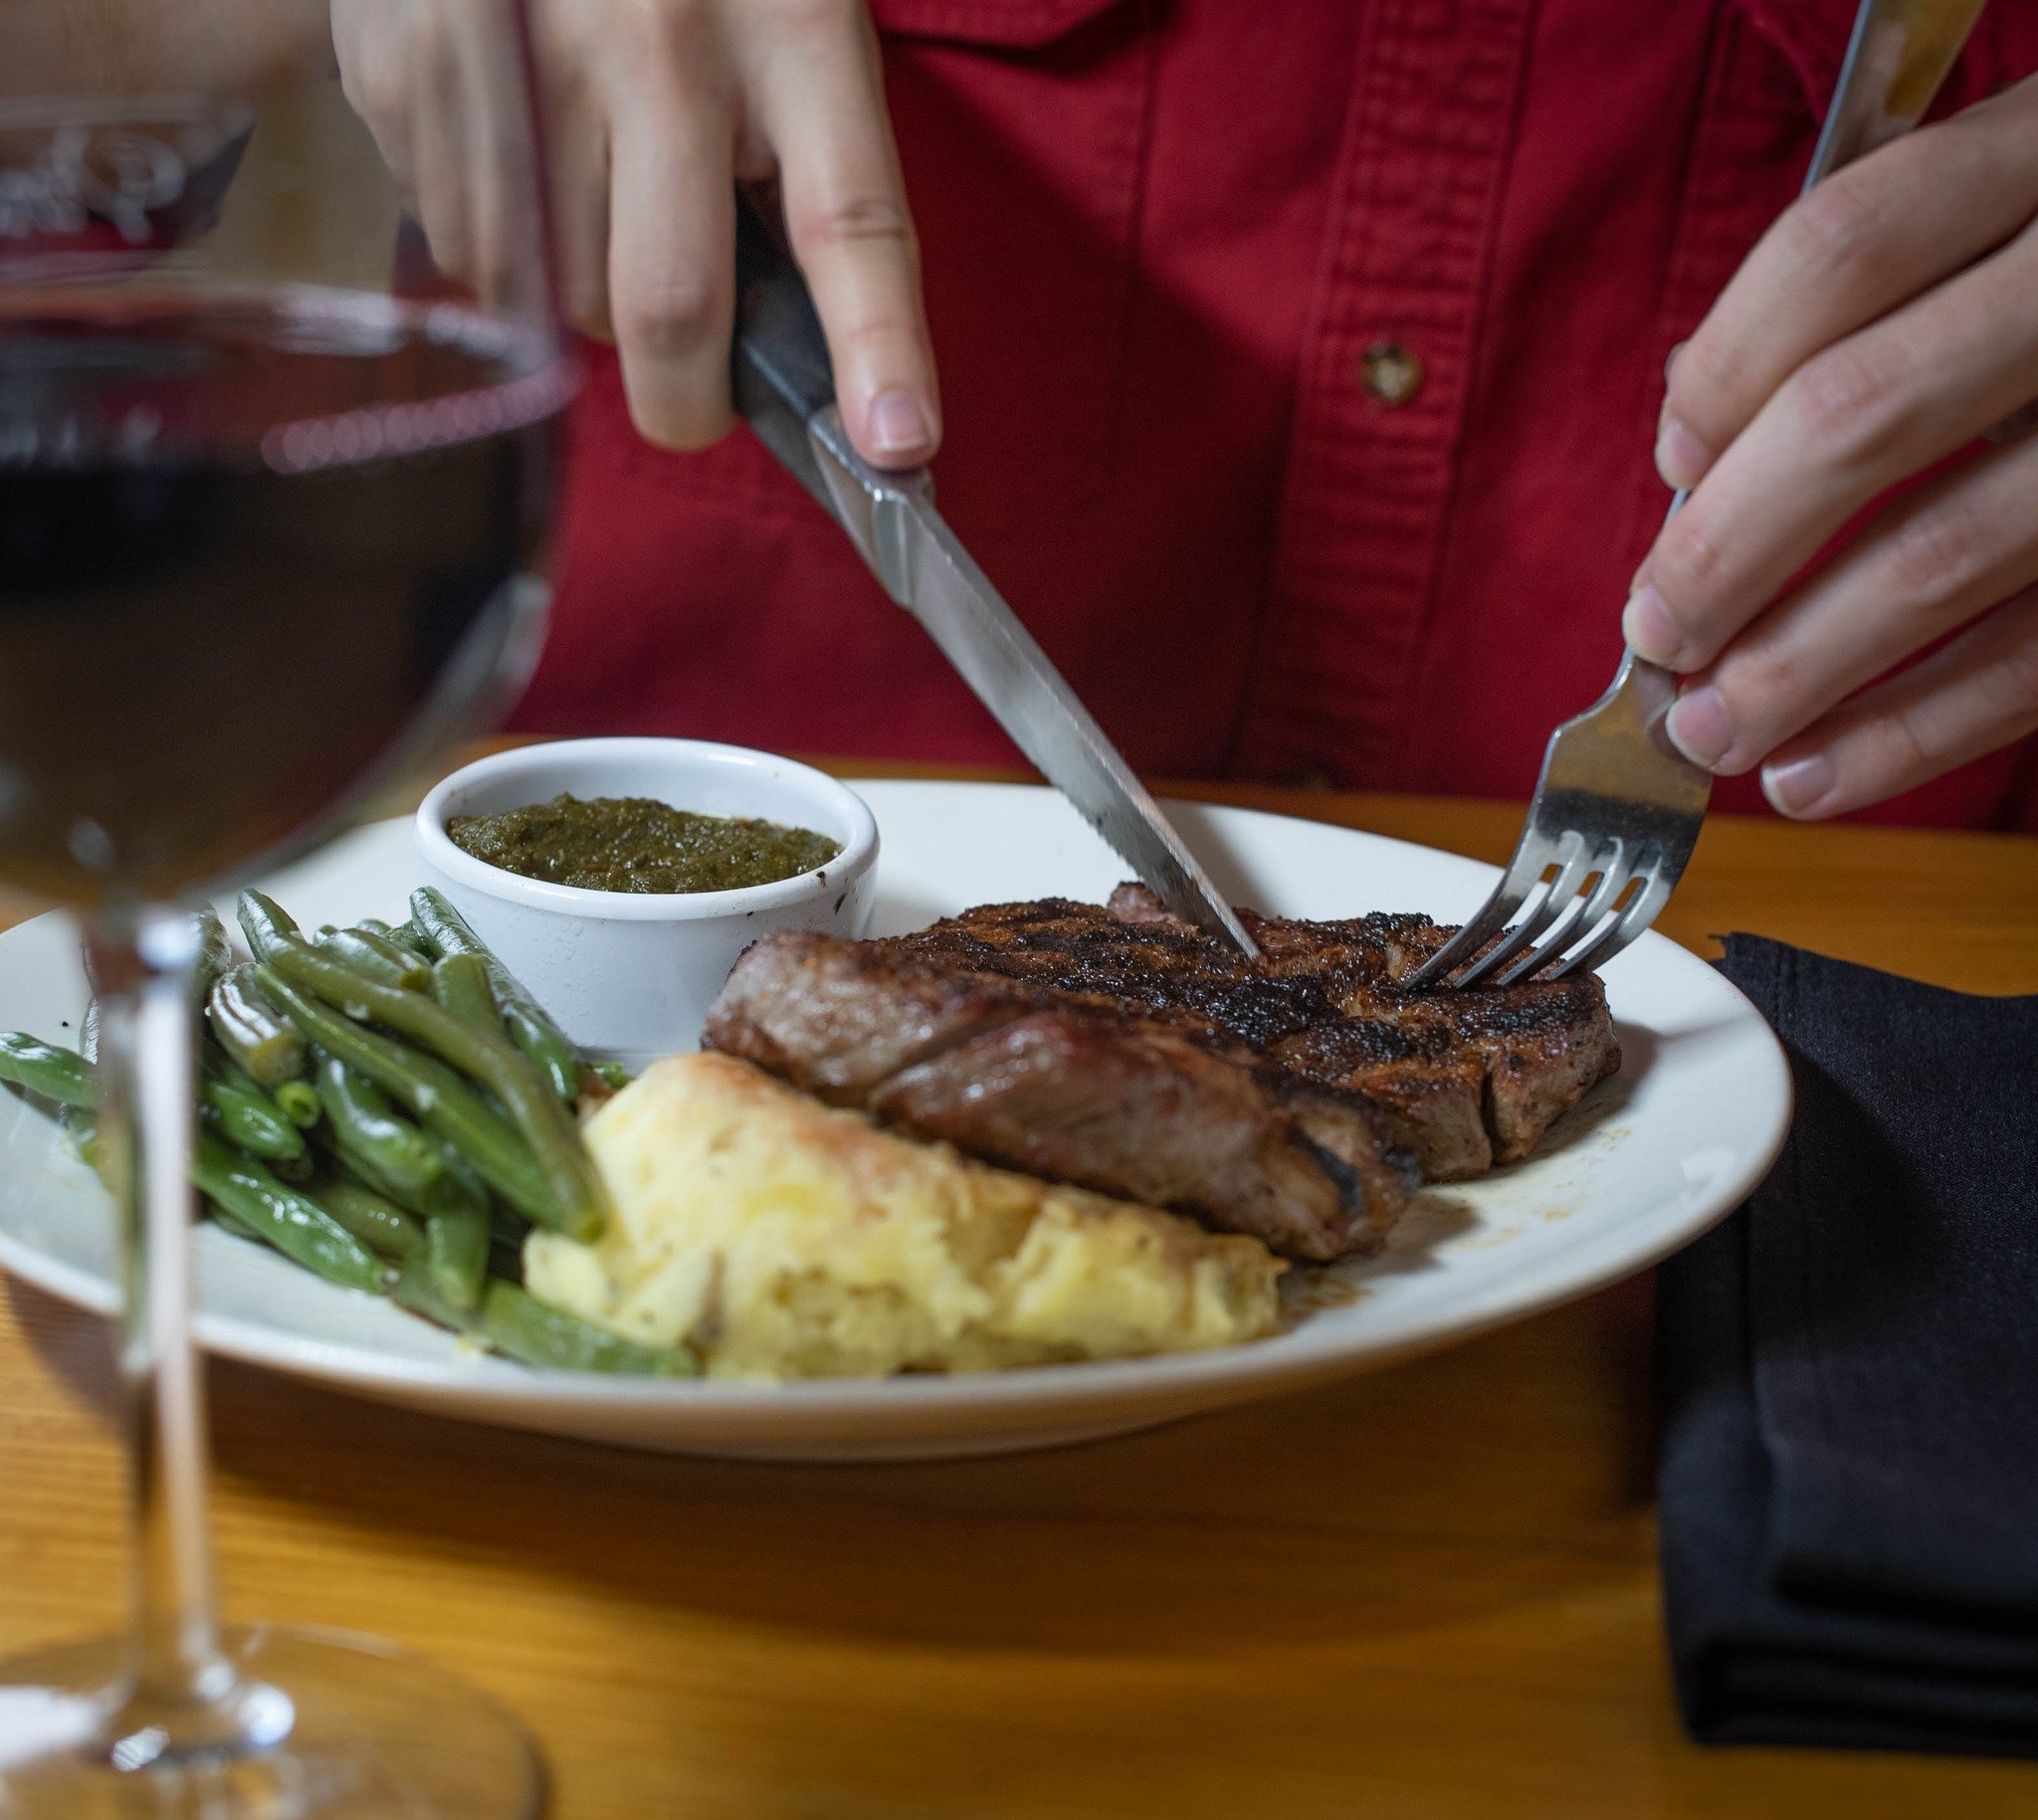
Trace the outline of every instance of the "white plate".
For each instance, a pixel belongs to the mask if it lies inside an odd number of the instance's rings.
[[[1687,1243],[1743,1196],[1774,1158],[1789,1119],[1790,1082],[1779,1046],[1752,1007],[1706,962],[1652,933],[1611,962],[1604,975],[1626,1058],[1622,1073],[1561,1122],[1535,1158],[1479,1182],[1430,1192],[1377,1259],[1313,1275],[1295,1323],[1266,1341],[1214,1352],[979,1375],[762,1385],[642,1381],[533,1371],[479,1354],[387,1304],[328,1287],[278,1257],[207,1226],[201,1233],[199,1337],[209,1349],[408,1406],[559,1434],[656,1448],[757,1458],[863,1459],[993,1453],[1123,1431],[1360,1370],[1586,1293]],[[877,815],[884,845],[874,934],[904,931],[976,904],[1057,895],[1100,901],[1125,870],[1059,796],[1035,787],[874,781],[857,786]],[[1171,805],[1178,826],[1234,901],[1288,915],[1327,918],[1381,908],[1461,920],[1485,898],[1494,869],[1453,855],[1324,825],[1230,808]],[[97,1181],[63,1149],[51,1120],[0,1094],[0,1265],[57,1296],[104,1314],[113,1308],[110,1211]],[[270,883],[275,896],[306,922],[401,914],[416,869],[405,820],[359,830]],[[0,1025],[71,1040],[87,996],[67,921],[47,915],[0,936]]]

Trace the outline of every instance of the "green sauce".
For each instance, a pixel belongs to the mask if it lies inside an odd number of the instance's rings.
[[[789,879],[826,863],[841,853],[840,843],[820,834],[767,821],[700,814],[641,797],[581,800],[565,793],[549,801],[492,815],[448,817],[445,831],[456,845],[483,862],[525,878],[597,891],[655,894],[699,893],[737,889]]]

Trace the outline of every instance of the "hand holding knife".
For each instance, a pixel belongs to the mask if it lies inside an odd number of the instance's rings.
[[[855,452],[839,414],[825,339],[802,278],[774,229],[748,195],[738,194],[733,379],[736,408],[760,439],[842,527],[893,600],[915,616],[1013,740],[1173,913],[1253,955],[1258,951],[1226,903],[1124,760],[937,512],[927,472],[877,470]]]

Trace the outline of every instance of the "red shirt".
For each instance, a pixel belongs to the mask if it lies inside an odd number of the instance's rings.
[[[1598,695],[1617,662],[1619,609],[1668,502],[1650,462],[1664,363],[1798,185],[1845,48],[1854,0],[879,0],[893,113],[923,253],[947,435],[934,475],[947,517],[1139,769],[1178,776],[1243,776],[1388,789],[1526,796],[1551,726]],[[744,431],[701,456],[654,452],[630,431],[613,355],[598,353],[575,424],[554,639],[519,718],[530,729],[658,731],[840,754],[1009,763],[1013,750],[913,622],[887,601],[840,533]],[[2038,750],[2027,741],[1884,809],[1895,819],[2038,828]],[[2000,0],[1985,16],[1940,105],[1959,105],[2038,68],[2038,5]],[[1721,808],[1760,809],[1752,777],[1723,783]]]

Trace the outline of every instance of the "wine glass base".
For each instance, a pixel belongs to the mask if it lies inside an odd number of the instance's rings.
[[[116,1639],[67,1645],[0,1665],[0,1820],[535,1820],[543,1805],[544,1775],[532,1740],[506,1709],[461,1679],[376,1641],[334,1631],[253,1626],[226,1630],[221,1647],[251,1695],[248,1709],[260,1721],[245,1748],[178,1754],[143,1735],[112,1748],[126,1646]]]

